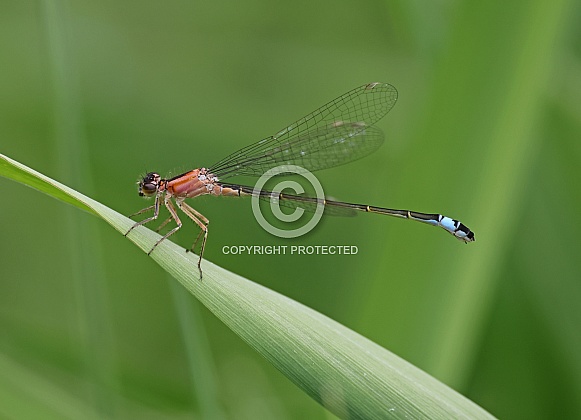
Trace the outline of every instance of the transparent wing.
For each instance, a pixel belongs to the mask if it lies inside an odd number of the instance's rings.
[[[357,215],[357,213],[353,208],[334,206],[335,201],[327,202],[328,201],[323,202],[315,197],[313,197],[306,195],[300,195],[300,196],[284,194],[282,198],[276,200],[280,207],[288,208],[294,210],[298,208],[301,208],[306,211],[314,214],[318,205],[323,203],[324,207],[323,214],[330,216],[353,217]],[[260,199],[266,201],[271,202],[273,197],[261,194]]]
[[[334,216],[345,216],[349,217],[356,216],[357,213],[353,207],[349,204],[327,199],[323,200],[311,196],[307,194],[296,195],[292,194],[282,193],[280,191],[260,190],[255,191],[253,187],[234,184],[228,184],[220,183],[221,186],[240,191],[244,196],[255,196],[264,201],[270,202],[275,201],[279,206],[291,209],[302,208],[308,212],[314,213],[319,205],[324,205],[324,214]]]
[[[383,136],[380,130],[371,126],[390,111],[397,99],[397,90],[390,84],[372,83],[364,85],[344,94],[294,123],[272,136],[237,151],[209,168],[210,172],[222,179],[237,175],[259,176],[278,165],[299,165],[310,171],[314,171],[341,165],[363,157],[375,151],[383,142]]]

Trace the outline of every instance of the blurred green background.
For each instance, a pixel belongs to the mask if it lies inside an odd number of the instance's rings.
[[[581,7],[574,1],[319,1],[271,2],[7,1],[0,2],[0,152],[127,214],[144,207],[134,184],[140,173],[154,170],[166,175],[211,164],[241,147],[273,133],[331,99],[365,82],[391,82],[400,91],[397,106],[378,124],[386,133],[387,143],[373,155],[350,165],[318,173],[327,194],[350,202],[441,213],[460,219],[476,233],[476,243],[464,246],[439,229],[365,213],[356,218],[325,218],[311,234],[288,242],[270,235],[255,222],[248,199],[201,197],[190,204],[212,220],[205,258],[318,310],[407,359],[501,418],[581,418],[581,224],[576,221],[581,202]],[[9,418],[334,418],[243,343],[130,242],[100,220],[16,183],[0,178],[0,415]],[[223,245],[357,245],[360,253],[349,256],[224,256]],[[173,240],[188,247],[197,231],[188,223]]]

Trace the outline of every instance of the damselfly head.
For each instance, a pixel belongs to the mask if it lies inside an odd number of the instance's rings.
[[[139,195],[149,197],[153,195],[158,191],[161,179],[160,175],[154,172],[149,172],[138,182],[139,188]]]

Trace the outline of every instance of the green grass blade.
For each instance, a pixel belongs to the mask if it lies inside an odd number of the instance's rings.
[[[381,418],[385,417],[404,418],[493,418],[490,414],[469,400],[427,374],[381,347],[338,323],[299,303],[219,267],[207,261],[203,262],[204,279],[200,282],[196,257],[170,241],[163,241],[151,256],[157,263],[176,279],[223,322],[309,395],[337,415],[344,418]],[[134,222],[109,208],[0,154],[0,175],[16,180],[101,217],[120,232],[125,233]],[[148,251],[160,236],[150,230],[143,227],[134,230],[128,237],[144,251]]]

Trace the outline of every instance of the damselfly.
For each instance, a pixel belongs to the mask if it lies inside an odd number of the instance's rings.
[[[229,196],[255,195],[267,199],[276,199],[281,204],[313,211],[315,207],[323,205],[326,212],[338,214],[359,211],[383,214],[417,221],[441,227],[458,239],[466,243],[474,241],[474,233],[460,221],[438,214],[431,214],[342,202],[312,197],[260,190],[241,185],[223,183],[225,179],[238,175],[259,176],[277,165],[297,165],[311,172],[341,165],[363,157],[375,151],[383,142],[383,133],[373,125],[390,111],[397,99],[397,90],[390,84],[370,83],[349,91],[273,135],[241,149],[208,168],[198,168],[166,180],[155,172],[149,172],[139,182],[139,195],[155,198],[154,204],[130,216],[131,217],[153,210],[152,216],[134,224],[126,234],[136,227],[157,219],[162,202],[171,215],[158,227],[157,232],[173,220],[177,225],[155,243],[148,255],[163,241],[180,229],[182,224],[173,203],[201,229],[191,248],[192,252],[202,237],[198,266],[201,275],[201,263],[208,234],[208,219],[185,202],[185,199],[207,194]]]

